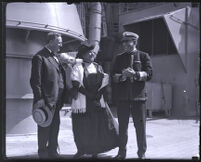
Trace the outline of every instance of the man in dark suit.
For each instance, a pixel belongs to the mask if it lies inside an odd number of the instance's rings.
[[[39,158],[56,158],[60,156],[57,151],[58,145],[58,135],[59,131],[60,119],[59,112],[63,105],[65,97],[66,87],[65,76],[65,72],[57,56],[59,51],[62,46],[62,38],[60,34],[50,32],[47,36],[47,42],[46,46],[35,55],[33,56],[30,83],[33,91],[34,97],[34,103],[38,103],[42,107],[46,105],[51,109],[55,109],[52,121],[50,125],[46,127],[42,127],[38,125],[38,131],[37,129],[38,137],[38,152]]]
[[[146,130],[145,126],[146,122],[146,111],[145,102],[147,98],[145,86],[145,82],[151,79],[152,75],[152,66],[149,55],[147,53],[140,51],[136,49],[137,41],[139,37],[137,34],[130,32],[123,32],[122,44],[125,52],[116,56],[113,66],[112,71],[112,75],[114,86],[114,97],[117,102],[117,112],[119,124],[119,150],[118,154],[115,159],[126,159],[126,148],[128,137],[127,133],[128,129],[129,117],[131,113],[133,119],[136,132],[138,151],[137,154],[140,159],[144,158],[147,146],[146,141]]]

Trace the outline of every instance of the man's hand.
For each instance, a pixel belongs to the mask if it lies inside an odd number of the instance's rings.
[[[40,99],[38,102],[38,106],[40,107],[44,107],[45,106],[45,102],[44,99]]]
[[[39,100],[34,104],[33,109],[36,109],[41,107],[45,107],[45,103],[44,99],[41,99]]]
[[[122,71],[122,75],[125,77],[129,77],[129,78],[134,76],[136,73],[132,68],[129,67],[127,68]]]

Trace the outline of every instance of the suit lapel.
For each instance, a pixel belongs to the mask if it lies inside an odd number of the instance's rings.
[[[59,72],[59,66],[55,59],[51,56],[49,57],[48,58],[49,62],[53,64],[53,65]]]
[[[65,69],[60,58],[58,57],[59,64],[58,62],[59,65],[60,63],[60,67],[64,70]]]
[[[46,47],[45,49],[48,55],[48,60],[52,65],[53,63],[53,65],[59,72],[59,65],[58,64],[50,52]]]

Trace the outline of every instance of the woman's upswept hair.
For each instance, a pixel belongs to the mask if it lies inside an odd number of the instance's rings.
[[[81,42],[83,43],[79,46],[77,56],[75,57],[80,58],[82,59],[84,54],[89,51],[94,49],[95,47],[95,45],[88,42],[89,41],[83,41],[85,42]]]

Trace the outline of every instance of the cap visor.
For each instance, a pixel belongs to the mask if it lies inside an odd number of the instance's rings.
[[[121,42],[133,40],[137,40],[134,38],[133,38],[129,37],[131,38],[127,37],[126,38],[122,38],[121,41]]]

